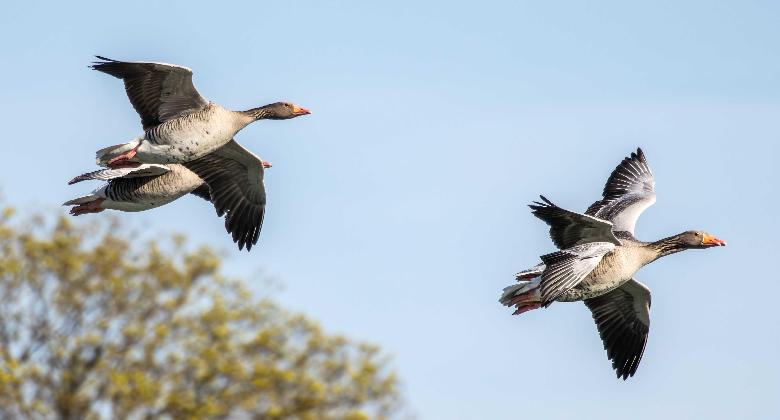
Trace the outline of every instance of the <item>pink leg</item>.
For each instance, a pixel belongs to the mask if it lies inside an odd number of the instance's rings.
[[[540,293],[538,289],[534,289],[529,291],[513,297],[509,304],[510,306],[514,306],[517,308],[513,315],[518,315],[531,310],[541,308]]]
[[[266,169],[272,167],[272,164],[270,162],[266,161],[261,161],[262,163],[262,167]]]
[[[106,209],[99,207],[105,199],[101,198],[97,199],[87,203],[76,206],[70,209],[70,214],[74,216],[78,216],[83,214],[92,213],[98,213],[103,211]]]
[[[523,313],[531,310],[538,309],[542,306],[539,302],[534,304],[524,304],[518,305],[518,309],[517,310],[513,312],[513,315],[519,315]]]
[[[107,166],[111,168],[115,168],[124,167],[120,165],[127,163],[131,159],[137,154],[137,149],[141,146],[141,141],[137,146],[130,150],[120,155],[113,158],[108,161]]]

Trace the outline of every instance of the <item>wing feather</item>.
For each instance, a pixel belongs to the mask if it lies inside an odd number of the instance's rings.
[[[174,118],[202,110],[208,105],[208,101],[199,94],[192,83],[192,72],[189,68],[165,63],[147,62],[128,62],[114,60],[99,56],[95,56],[100,60],[92,63],[91,68],[113,76],[123,80],[128,98],[140,117],[145,130]]]
[[[649,314],[651,299],[650,290],[638,281],[631,279],[620,287],[596,298],[587,299],[584,302],[591,311],[608,357],[611,361],[618,377],[625,379],[635,374],[643,355],[646,346],[650,323]]]
[[[225,228],[240,249],[246,247],[248,251],[257,243],[264,218],[266,195],[263,180],[264,171],[260,159],[233,140],[212,153],[190,162],[183,164],[201,177],[209,187],[211,200],[219,217],[225,214]]]
[[[540,196],[542,202],[535,202],[529,206],[536,217],[542,220],[550,226],[550,237],[559,249],[566,249],[580,244],[592,242],[609,242],[620,246],[619,241],[612,232],[612,223],[592,216],[566,210],[554,204],[544,196]]]
[[[102,180],[106,181],[118,178],[134,178],[161,175],[170,171],[168,166],[160,164],[139,164],[138,166],[130,168],[103,169],[83,174],[75,177],[67,183],[70,185],[87,180]]]
[[[541,304],[546,307],[585,278],[598,264],[603,256],[615,248],[615,244],[604,242],[591,242],[541,256],[545,268],[542,274],[540,283],[541,291]]]
[[[638,148],[636,152],[627,157],[615,168],[605,184],[602,199],[593,203],[587,210],[585,214],[612,222],[614,231],[625,231],[634,234],[636,222],[642,212],[655,203],[656,198],[654,177],[642,149]]]

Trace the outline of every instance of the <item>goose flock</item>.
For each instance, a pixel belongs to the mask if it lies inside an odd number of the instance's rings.
[[[624,379],[635,374],[645,350],[650,324],[649,314],[651,299],[650,289],[632,277],[640,268],[662,257],[685,250],[725,246],[726,242],[702,231],[688,231],[653,242],[643,242],[634,237],[635,224],[641,213],[656,202],[654,179],[642,150],[638,149],[616,167],[606,182],[601,199],[595,202],[582,214],[558,207],[542,195],[541,200],[530,205],[533,214],[550,226],[550,236],[558,251],[541,256],[542,263],[516,274],[517,284],[504,288],[500,301],[503,305],[515,308],[514,315],[550,305],[554,302],[568,302],[583,301],[592,314],[609,359],[618,377]]]
[[[130,212],[148,210],[171,202],[190,192],[212,203],[219,217],[225,216],[225,228],[241,251],[245,246],[248,251],[257,243],[265,214],[266,196],[263,178],[265,169],[271,166],[235,141],[234,136],[242,129],[253,122],[266,119],[283,120],[309,114],[309,110],[290,103],[279,102],[243,111],[232,111],[203,98],[192,85],[192,72],[189,68],[164,63],[119,61],[98,56],[91,68],[123,80],[128,99],[141,118],[144,133],[127,143],[108,147],[97,151],[96,162],[106,168],[75,177],[70,184],[88,180],[104,180],[106,184],[87,195],[64,202],[74,216],[111,209]]]
[[[154,62],[124,62],[98,56],[91,68],[123,80],[128,99],[141,118],[143,134],[126,143],[97,150],[96,161],[103,168],[74,177],[68,184],[91,180],[106,181],[104,185],[89,194],[65,202],[74,216],[111,209],[128,212],[143,211],[167,204],[187,194],[193,194],[213,204],[219,217],[224,216],[226,229],[240,250],[249,250],[257,243],[264,217],[266,201],[264,170],[272,166],[236,142],[234,135],[253,122],[266,119],[283,120],[309,114],[309,110],[290,103],[279,102],[243,111],[231,111],[201,97],[192,83],[192,71],[186,67]],[[583,301],[591,313],[617,376],[625,380],[636,373],[646,346],[650,322],[650,290],[633,277],[640,268],[664,256],[685,250],[725,246],[725,242],[703,231],[688,231],[653,242],[642,242],[633,235],[640,214],[656,201],[654,178],[643,151],[638,149],[617,166],[607,180],[602,197],[581,213],[565,210],[544,197],[530,205],[532,214],[549,225],[551,238],[558,251],[541,256],[542,262],[515,275],[517,283],[503,289],[499,302],[513,308],[515,315],[561,302]]]

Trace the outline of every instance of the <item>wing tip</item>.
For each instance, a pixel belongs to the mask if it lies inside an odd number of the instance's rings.
[[[554,207],[558,207],[543,195],[540,195],[540,198],[549,206]]]
[[[96,55],[94,56],[97,60],[92,62],[88,67],[89,68],[100,71],[102,67],[110,64],[120,62],[100,55]]]
[[[95,171],[82,174],[75,177],[68,181],[67,185],[72,185],[80,182],[88,180],[95,179],[95,175],[101,172],[101,170],[97,170],[99,171]]]
[[[647,165],[647,162],[645,154],[641,147],[637,146],[636,151],[632,151],[629,156],[625,157],[621,163],[620,167],[621,166],[635,162]]]
[[[534,201],[528,205],[534,212],[549,208],[555,208],[559,207],[552,202],[543,195],[540,195],[541,202],[539,201]]]
[[[639,159],[644,162],[646,162],[645,154],[644,153],[641,147],[638,146],[636,151],[635,154],[637,157]]]
[[[188,67],[164,62],[130,62],[112,59],[99,55],[93,56],[99,60],[97,61],[93,61],[88,67],[94,70],[102,71],[103,68],[113,64],[121,66],[134,65],[152,65],[168,67],[170,68],[183,70],[191,76],[193,72],[192,69]]]

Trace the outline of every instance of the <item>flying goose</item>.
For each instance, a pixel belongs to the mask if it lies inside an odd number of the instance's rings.
[[[264,172],[270,165],[238,144],[234,139],[210,154],[185,164],[127,164],[123,167],[104,169],[77,176],[68,183],[72,184],[86,180],[107,180],[107,184],[87,195],[68,201],[63,205],[72,206],[70,213],[75,216],[111,209],[123,211],[143,211],[169,203],[190,192],[213,203],[219,217],[225,215],[225,226],[240,250],[246,246],[248,252],[257,242],[264,217],[266,198],[263,180]]]
[[[530,205],[533,214],[550,226],[550,236],[559,251],[541,256],[542,263],[516,274],[517,284],[505,288],[499,302],[506,306],[515,307],[514,316],[558,302],[583,301],[591,311],[608,356],[618,377],[624,379],[634,375],[639,365],[646,345],[650,322],[649,315],[651,296],[649,288],[632,277],[639,269],[661,257],[685,250],[727,245],[724,241],[702,231],[688,231],[653,242],[643,242],[634,237],[635,224],[642,212],[656,201],[653,175],[640,148],[617,166],[608,179],[603,191],[603,197],[591,205],[584,214],[562,209],[543,196],[540,201]]]
[[[209,191],[202,179],[182,165],[176,164],[163,165],[159,164],[136,164],[135,167],[126,166],[121,168],[111,169],[104,169],[80,175],[72,179],[68,184],[73,184],[88,180],[104,180],[108,183],[88,194],[63,203],[64,206],[75,206],[70,209],[70,215],[77,216],[85,214],[102,212],[106,209],[111,209],[128,212],[134,212],[147,210],[158,207],[171,202],[202,187],[201,192],[206,192],[204,198],[210,201]]]
[[[232,111],[203,98],[192,85],[192,71],[188,68],[170,64],[151,62],[129,62],[113,60],[96,55],[98,60],[92,64],[91,68],[123,80],[128,98],[141,118],[144,134],[125,144],[112,146],[99,150],[95,156],[99,165],[115,167],[130,161],[153,164],[180,163],[191,161],[214,151],[231,140],[236,133],[254,121],[265,119],[288,119],[311,113],[306,109],[287,102],[279,102],[243,111]]]

